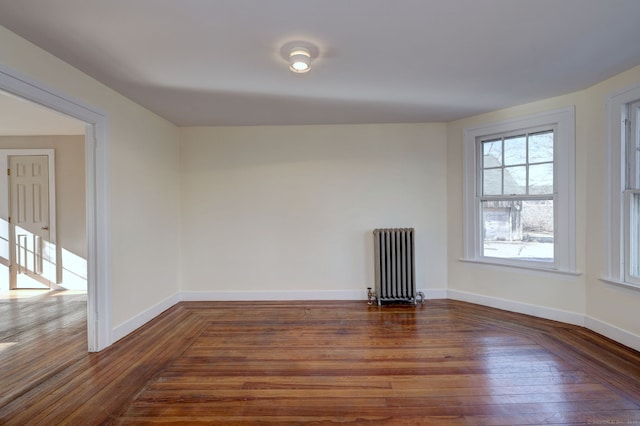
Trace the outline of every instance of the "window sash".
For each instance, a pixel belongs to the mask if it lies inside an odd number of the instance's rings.
[[[556,255],[558,248],[558,238],[556,238],[557,218],[557,207],[556,197],[552,196],[522,197],[515,197],[500,197],[480,198],[478,203],[479,219],[478,229],[479,233],[478,244],[479,259],[493,262],[514,264],[524,266],[538,265],[548,267],[556,264]],[[552,214],[551,225],[553,244],[550,257],[544,257],[529,255],[518,256],[506,255],[510,250],[504,246],[503,255],[496,255],[486,251],[488,245],[500,246],[507,242],[514,243],[519,240],[504,237],[507,232],[511,238],[513,232],[522,232],[521,238],[528,234],[523,227],[519,229],[513,229],[512,212],[508,211],[508,206],[497,207],[487,207],[483,205],[488,202],[503,202],[507,204],[511,204],[522,201],[522,207],[529,202],[542,201],[551,201]],[[509,214],[509,220],[506,226],[510,229],[505,229],[498,224],[498,228],[503,228],[496,231],[495,226],[487,228],[490,223],[486,219],[487,209],[494,209],[503,210],[502,215]],[[522,240],[518,249],[528,252],[535,251],[539,252],[542,247],[534,248],[538,241],[528,241]],[[492,228],[496,239],[485,239]],[[526,213],[524,208],[520,214],[519,220],[524,221]],[[501,233],[504,240],[499,238]]]
[[[628,103],[625,113],[626,133],[621,139],[625,146],[625,162],[624,175],[625,188],[623,192],[623,252],[624,272],[624,281],[634,285],[640,286],[640,124],[640,100]]]
[[[624,192],[624,227],[625,231],[624,244],[624,248],[625,282],[640,286],[640,190],[628,190]]]
[[[514,132],[508,132],[478,137],[476,141],[476,202],[475,206],[478,220],[476,229],[477,235],[476,239],[477,243],[476,252],[479,260],[489,260],[493,262],[523,265],[540,265],[546,267],[555,265],[558,241],[556,237],[557,223],[557,210],[554,191],[556,184],[554,161],[556,157],[557,138],[556,125],[547,125]],[[551,260],[519,259],[515,257],[495,256],[487,254],[485,236],[486,228],[484,203],[494,201],[514,202],[519,201],[543,201],[549,200],[554,202],[553,215],[553,256]],[[545,165],[550,164],[553,170],[551,186],[551,192],[537,194],[532,194],[531,188],[532,184],[530,171],[532,166]],[[533,137],[551,132],[553,138],[552,147],[551,161],[544,161],[530,162]],[[524,181],[522,193],[516,193],[506,192],[505,175],[516,167],[524,168]],[[510,154],[506,141],[515,141],[524,137],[524,158],[520,158],[519,161],[508,161],[506,157]],[[501,190],[489,193],[485,180],[487,170],[491,172],[500,170],[499,185]],[[496,158],[497,165],[490,164],[487,168],[487,157],[485,148],[488,143],[498,144],[500,159]],[[498,185],[494,184],[494,189]]]
[[[508,196],[524,197],[532,195],[532,186],[531,169],[546,165],[551,165],[553,172],[551,188],[550,192],[535,193],[535,195],[553,195],[556,191],[556,180],[555,165],[557,142],[557,130],[555,124],[527,129],[523,131],[509,132],[478,137],[476,141],[476,166],[477,174],[475,179],[476,183],[476,196],[482,197],[493,196],[503,197]],[[553,151],[551,161],[531,161],[530,148],[532,138],[550,132],[553,136]],[[504,142],[519,138],[525,138],[525,161],[513,162],[506,161],[505,151],[507,151]],[[504,180],[508,170],[515,171],[516,168],[524,168],[524,192],[505,192],[506,185]],[[486,158],[484,146],[489,143],[500,143],[500,159],[497,165],[486,165]],[[499,181],[500,191],[487,192],[485,177],[488,172],[500,171]]]

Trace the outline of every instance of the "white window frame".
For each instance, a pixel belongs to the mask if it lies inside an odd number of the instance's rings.
[[[464,213],[464,246],[463,261],[491,264],[562,273],[576,274],[575,223],[575,108],[573,106],[513,119],[465,129],[463,141],[464,191],[463,207]],[[478,156],[476,140],[492,135],[523,131],[548,126],[555,130],[554,160],[554,262],[531,261],[516,259],[506,259],[482,256],[482,221],[479,201],[477,195]]]
[[[608,117],[607,122],[607,145],[609,169],[607,174],[609,181],[607,187],[608,208],[605,215],[609,231],[607,237],[607,262],[606,275],[602,280],[640,289],[640,278],[631,276],[631,232],[637,232],[630,218],[632,194],[639,189],[628,189],[627,180],[629,175],[635,174],[635,168],[640,166],[637,162],[637,158],[627,163],[627,157],[626,153],[630,132],[634,131],[628,124],[629,105],[640,100],[640,84],[608,97],[607,102]]]

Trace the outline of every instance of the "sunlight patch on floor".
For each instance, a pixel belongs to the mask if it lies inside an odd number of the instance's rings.
[[[5,350],[17,344],[17,342],[0,342],[0,353],[1,353]]]

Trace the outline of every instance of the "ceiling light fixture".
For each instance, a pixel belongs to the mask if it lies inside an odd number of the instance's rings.
[[[311,67],[311,54],[308,48],[301,47],[294,47],[291,51],[289,55],[289,67],[292,72],[301,74],[310,71]]]

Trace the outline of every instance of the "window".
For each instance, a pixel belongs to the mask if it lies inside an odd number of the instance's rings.
[[[476,150],[479,164],[476,180],[479,184],[477,197],[480,203],[482,235],[481,257],[546,262],[554,262],[554,136],[555,132],[552,127],[537,131],[487,138],[478,138]]]
[[[608,275],[605,280],[632,286],[640,287],[640,87],[635,87],[609,98],[608,104],[609,114],[609,141],[610,172],[611,180],[609,186],[608,220],[610,229],[608,249],[609,253]]]
[[[574,219],[574,116],[573,107],[511,121],[465,130],[464,148],[465,162],[465,260],[555,271],[575,272]]]

